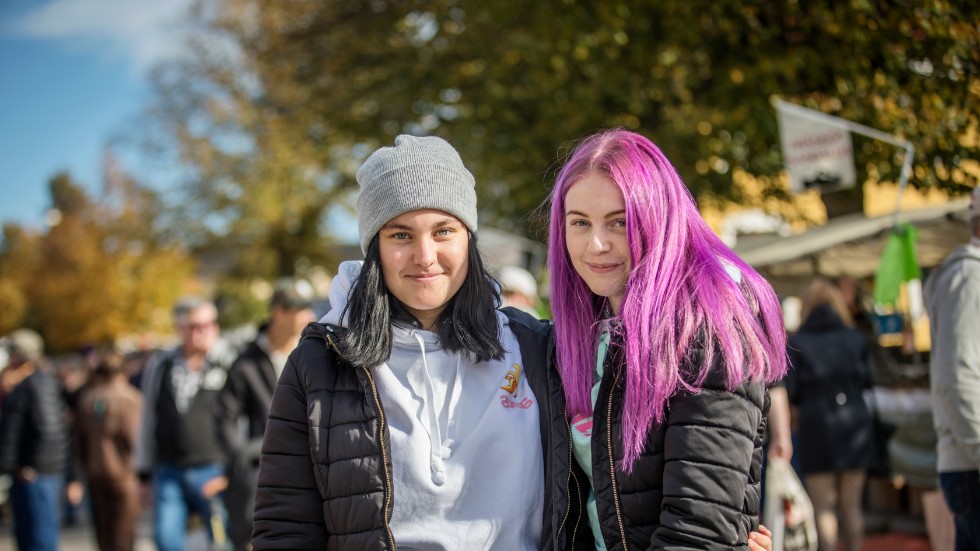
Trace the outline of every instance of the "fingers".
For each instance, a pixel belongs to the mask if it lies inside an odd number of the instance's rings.
[[[761,525],[760,524],[759,531],[750,533],[748,543],[749,548],[754,551],[772,551],[772,544],[771,533],[768,529]]]

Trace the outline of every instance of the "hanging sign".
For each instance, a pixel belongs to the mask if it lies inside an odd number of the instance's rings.
[[[783,102],[776,103],[781,144],[784,163],[789,174],[791,191],[795,193],[814,188],[823,192],[852,187],[856,183],[851,135],[847,127],[809,114],[821,113]]]

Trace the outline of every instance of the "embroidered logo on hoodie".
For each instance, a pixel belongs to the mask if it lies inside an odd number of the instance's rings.
[[[507,383],[499,387],[509,394],[501,394],[500,399],[502,405],[508,409],[513,408],[528,409],[533,405],[533,401],[526,397],[519,401],[517,400],[519,392],[519,387],[522,371],[519,364],[513,363],[513,369],[509,371],[505,377]]]

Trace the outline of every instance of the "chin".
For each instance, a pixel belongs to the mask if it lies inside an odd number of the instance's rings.
[[[602,285],[598,286],[590,286],[590,291],[595,295],[599,297],[607,299],[615,294],[615,289],[611,289],[612,285]]]
[[[422,312],[426,312],[438,309],[444,306],[449,300],[444,301],[416,301],[409,303],[405,303],[410,309]]]

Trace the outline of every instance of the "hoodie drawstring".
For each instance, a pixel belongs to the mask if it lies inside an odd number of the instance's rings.
[[[452,448],[455,442],[451,435],[455,426],[454,413],[457,407],[462,390],[464,372],[461,368],[461,361],[457,354],[456,376],[450,394],[449,402],[446,406],[447,416],[446,438],[443,440],[443,432],[440,423],[440,417],[436,411],[434,402],[435,392],[427,362],[425,350],[425,342],[421,334],[417,331],[410,332],[420,347],[422,359],[422,370],[425,382],[427,408],[430,419],[429,425],[426,429],[430,443],[430,460],[433,482],[440,486],[445,484],[447,476],[443,461],[451,456]]]

